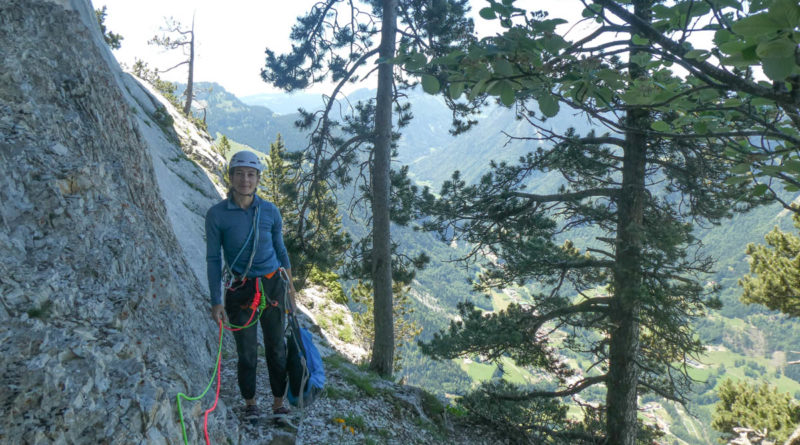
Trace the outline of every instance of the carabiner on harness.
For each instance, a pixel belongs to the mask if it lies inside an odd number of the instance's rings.
[[[222,280],[222,284],[224,289],[230,289],[234,280],[234,276],[233,275],[227,267],[225,267],[223,271]]]

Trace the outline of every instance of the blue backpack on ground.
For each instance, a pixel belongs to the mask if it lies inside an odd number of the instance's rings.
[[[321,357],[313,341],[312,334],[306,329],[299,326],[294,314],[290,314],[288,318],[287,341],[288,352],[287,359],[287,369],[289,384],[287,394],[289,402],[294,406],[301,408],[308,406],[315,401],[323,389],[325,381],[325,374]]]

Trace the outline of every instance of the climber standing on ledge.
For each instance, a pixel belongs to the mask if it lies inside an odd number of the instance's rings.
[[[253,315],[251,306],[257,291],[266,301],[266,308],[258,314],[260,320],[248,328],[234,332],[238,356],[237,378],[241,394],[245,401],[245,417],[254,420],[261,417],[256,402],[257,330],[255,325],[260,323],[265,346],[265,354],[273,399],[272,412],[277,420],[290,413],[284,402],[287,385],[286,361],[287,357],[284,335],[285,313],[284,294],[288,285],[290,310],[296,310],[288,255],[282,238],[282,219],[278,209],[274,204],[257,197],[256,192],[263,166],[255,153],[240,150],[231,158],[228,173],[231,185],[227,198],[210,208],[206,214],[205,225],[207,241],[207,271],[211,302],[211,316],[219,324],[226,317],[232,325],[244,326]],[[288,283],[281,277],[280,268],[285,269]],[[226,287],[223,305],[221,287]]]

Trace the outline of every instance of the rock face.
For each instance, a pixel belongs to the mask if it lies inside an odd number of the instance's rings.
[[[102,40],[91,6],[85,0],[5,0],[0,2],[0,443],[180,443],[180,426],[176,422],[174,399],[179,390],[189,393],[203,389],[216,359],[215,329],[208,316],[204,271],[183,254],[197,244],[199,227],[195,222],[218,195],[208,178],[196,173],[195,196],[178,206],[196,220],[183,221],[193,229],[182,232],[180,241],[172,227],[180,228],[180,211],[166,205],[156,176],[167,163],[180,163],[180,147],[158,142],[146,133],[158,132],[165,141],[170,133],[146,114],[159,107],[130,76],[122,73]],[[239,436],[222,422],[212,432],[212,441],[222,442]],[[178,161],[153,158],[157,150],[173,150]],[[190,443],[202,442],[202,431],[189,424]],[[216,414],[227,415],[223,401]]]

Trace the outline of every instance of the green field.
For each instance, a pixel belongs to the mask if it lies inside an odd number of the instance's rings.
[[[730,378],[736,380],[749,380],[757,382],[766,382],[776,387],[782,392],[787,392],[791,394],[800,391],[800,383],[797,382],[783,375],[778,378],[775,377],[776,367],[771,359],[760,357],[752,357],[739,354],[727,350],[721,351],[708,351],[701,360],[709,366],[704,369],[692,369],[690,375],[695,378],[701,380],[706,380],[712,371],[718,369],[720,365],[725,365],[725,373],[718,376],[718,381],[725,378]],[[768,371],[763,375],[756,378],[745,375],[746,365],[737,367],[735,365],[737,360],[743,360],[746,362],[754,362],[761,366],[765,367]]]

